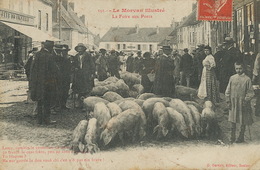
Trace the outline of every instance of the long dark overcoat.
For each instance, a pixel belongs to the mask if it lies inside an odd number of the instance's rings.
[[[91,57],[90,53],[86,52],[85,51],[82,55],[82,68],[81,65],[80,58],[80,54],[77,54],[75,57],[75,63],[74,61],[75,67],[75,72],[74,79],[73,83],[72,88],[75,93],[82,94],[86,94],[90,93],[90,92],[94,86],[94,81],[93,76],[95,73],[95,64],[92,57]]]
[[[175,93],[175,86],[174,77],[173,75],[175,66],[174,65],[174,61],[172,58],[168,57],[164,54],[158,59],[155,68],[155,78],[153,90],[154,93],[160,95],[167,97],[173,97]]]
[[[47,92],[51,94],[56,93],[57,85],[58,68],[51,53],[47,50],[43,49],[38,52],[37,52],[35,56],[35,60],[32,66],[31,65],[30,78],[30,85],[29,85],[31,89],[31,97],[33,101],[38,101],[43,99]]]

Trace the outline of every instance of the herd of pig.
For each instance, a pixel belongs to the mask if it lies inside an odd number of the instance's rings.
[[[87,120],[81,120],[74,130],[72,138],[71,146],[74,152],[89,152],[91,153],[99,151],[100,146],[106,146],[116,138],[120,139],[123,145],[125,144],[125,139],[129,140],[130,139],[133,143],[138,141],[147,139],[151,137],[157,140],[165,138],[169,134],[177,135],[187,139],[192,138],[197,138],[203,135],[209,136],[212,135],[218,135],[216,130],[218,125],[216,119],[216,115],[212,107],[212,103],[210,101],[206,101],[203,107],[196,102],[192,101],[183,101],[177,98],[160,97],[152,93],[145,93],[140,95],[136,98],[124,98],[114,92],[108,91],[101,97],[91,96],[84,99],[84,105],[87,111]]]

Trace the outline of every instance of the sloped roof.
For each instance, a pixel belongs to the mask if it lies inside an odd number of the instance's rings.
[[[64,6],[61,6],[61,15],[62,19],[61,22],[62,28],[75,29],[82,33],[87,33],[94,35],[91,31],[89,31],[87,27],[85,25],[79,18],[73,10],[68,6],[68,10],[65,9]],[[59,28],[59,24],[58,23],[54,23],[53,26],[53,28]]]
[[[61,18],[62,16],[61,24],[62,28],[68,28],[75,29],[81,32],[85,31],[76,23],[76,22],[70,15],[66,9],[62,6],[61,7]],[[58,22],[57,24],[56,22],[54,25],[53,23],[53,28],[58,28],[59,26]]]
[[[190,13],[184,21],[183,21],[179,27],[183,27],[195,25],[203,21],[197,20],[197,8],[195,8],[191,13],[191,15]]]
[[[101,42],[160,42],[164,39],[171,33],[172,29],[171,27],[159,27],[159,31],[158,34],[156,33],[157,29],[156,27],[152,28],[139,28],[139,30],[137,34],[136,31],[136,27],[111,27],[109,31],[101,38]]]
[[[158,46],[170,45],[177,44],[177,28],[175,28],[170,34],[169,36],[168,34],[168,37],[164,39],[161,43],[158,44]]]

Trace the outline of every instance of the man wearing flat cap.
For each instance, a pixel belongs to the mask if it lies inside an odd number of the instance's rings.
[[[200,44],[199,46],[198,44],[198,48],[196,52],[194,57],[196,61],[195,64],[196,62],[196,66],[194,67],[197,67],[198,74],[197,78],[198,84],[200,83],[201,79],[201,78],[203,67],[202,61],[206,58],[206,53],[205,55],[204,49],[205,45],[204,44]]]
[[[139,50],[137,52],[137,57],[135,57],[133,62],[134,72],[136,73],[140,73],[140,72],[142,68],[142,52],[143,51]]]
[[[57,65],[56,65],[52,54],[54,43],[55,42],[46,40],[44,44],[44,46],[40,51],[36,53],[35,58],[35,60],[31,68],[30,79],[31,94],[31,98],[33,101],[37,101],[37,118],[38,124],[45,124],[47,125],[55,122],[50,120],[51,109],[50,111],[52,95],[55,91],[57,88],[57,80],[58,70]]]
[[[94,86],[95,65],[93,58],[90,53],[86,51],[87,47],[82,43],[79,43],[75,48],[76,51],[78,52],[75,57],[74,68],[75,66],[75,74],[73,82],[72,89],[74,93],[78,94],[78,99],[76,105],[76,107],[83,108],[83,102],[82,98],[84,98],[88,96],[92,90],[92,89]]]
[[[184,51],[184,55],[181,57],[180,66],[181,77],[179,78],[181,78],[180,82],[181,80],[181,85],[184,85],[186,80],[186,86],[189,87],[190,87],[190,79],[192,72],[193,61],[192,56],[187,52],[190,51],[186,48],[182,51]]]
[[[107,61],[106,54],[106,50],[102,48],[102,49],[99,50],[100,54],[98,58],[95,63],[96,63],[97,74],[99,82],[100,81],[104,81],[108,76],[107,77],[108,70]]]
[[[128,57],[127,56],[126,63],[126,71],[131,72],[132,74],[133,70],[133,66],[134,56],[133,58],[134,53],[132,51]]]
[[[111,76],[116,76],[114,77],[120,78],[119,70],[120,68],[120,62],[118,54],[120,54],[114,50],[112,50],[111,49],[110,54],[108,58],[108,72],[109,72]]]
[[[163,54],[157,60],[155,66],[155,77],[153,91],[155,94],[164,96],[165,97],[174,97],[175,95],[175,90],[174,71],[175,67],[174,65],[174,61],[171,57],[171,54],[172,50],[170,46],[163,46],[162,50]]]
[[[220,75],[219,79],[220,85],[220,91],[223,92],[225,91],[228,84],[229,80],[230,77],[235,74],[235,72],[234,63],[238,61],[238,62],[242,62],[242,55],[239,49],[235,48],[234,45],[235,42],[234,42],[233,38],[229,37],[226,37],[224,42],[223,45],[225,49],[225,51],[224,56],[223,56],[221,61],[220,62],[220,71],[219,75]]]

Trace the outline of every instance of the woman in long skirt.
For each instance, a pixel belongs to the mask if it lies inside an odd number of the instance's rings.
[[[211,48],[210,46],[206,46],[204,49],[205,54],[207,55],[205,59],[203,60],[202,65],[203,63],[203,68],[200,85],[198,91],[198,97],[201,99],[207,100],[211,101],[214,105],[219,102],[220,97],[219,93],[219,89],[217,80],[215,70],[216,65],[214,57],[213,58]]]

